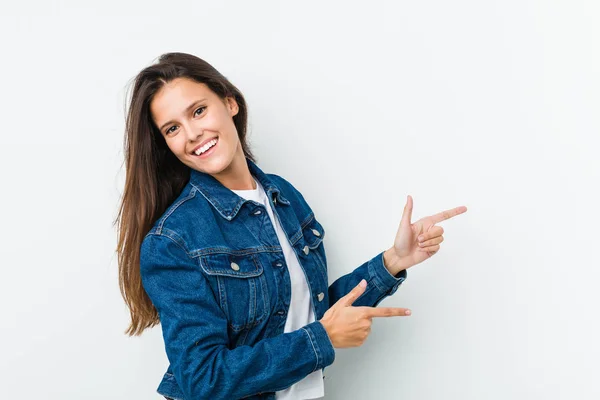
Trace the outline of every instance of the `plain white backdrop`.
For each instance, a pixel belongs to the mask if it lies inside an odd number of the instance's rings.
[[[409,269],[406,283],[380,305],[412,308],[411,317],[375,319],[367,342],[359,348],[337,350],[336,361],[325,371],[326,399],[600,399],[599,247],[600,103],[599,3],[592,0],[555,0],[351,2],[345,1],[198,1],[130,1],[114,2],[38,1],[0,5],[2,154],[1,161],[3,210],[0,353],[3,399],[161,399],[155,390],[167,366],[160,325],[135,338],[123,335],[130,317],[118,290],[114,220],[124,182],[123,143],[126,91],[136,73],[167,51],[193,52],[216,67],[243,92],[249,104],[250,140],[262,169],[286,177],[305,195],[325,229],[330,283],[392,245],[408,193],[414,197],[413,220],[463,204],[468,212],[440,224],[446,230],[441,249],[433,258]]]

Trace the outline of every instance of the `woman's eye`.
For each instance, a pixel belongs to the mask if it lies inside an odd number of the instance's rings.
[[[173,131],[171,130],[177,126],[175,125],[171,127],[164,133],[167,135]],[[202,109],[206,109],[206,106],[203,106],[199,107],[199,108],[195,110],[194,114],[195,116],[197,111]]]
[[[196,112],[199,110],[207,108],[205,107],[207,106],[202,106],[198,108],[194,114],[196,115]]]

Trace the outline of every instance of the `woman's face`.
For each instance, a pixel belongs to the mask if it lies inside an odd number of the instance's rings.
[[[238,113],[238,103],[232,98],[228,98],[225,103],[203,83],[199,83],[187,78],[176,78],[162,87],[155,95],[150,104],[150,111],[155,124],[171,150],[182,163],[199,171],[214,175],[218,175],[228,168],[236,157],[240,157],[245,166],[244,155],[232,117]],[[211,148],[205,149],[206,144],[212,144],[216,139],[216,144]],[[198,149],[207,150],[198,156]]]

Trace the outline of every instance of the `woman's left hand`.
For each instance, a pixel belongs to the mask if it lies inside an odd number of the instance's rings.
[[[399,228],[392,248],[396,259],[402,260],[400,270],[413,266],[424,261],[437,253],[443,240],[443,227],[434,225],[467,211],[465,206],[458,207],[425,217],[411,224],[413,204],[412,198],[409,194],[403,213]]]

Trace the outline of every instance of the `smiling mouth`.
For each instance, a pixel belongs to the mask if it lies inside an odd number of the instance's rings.
[[[195,151],[191,153],[194,156],[198,157],[202,157],[207,155],[213,152],[215,147],[217,146],[219,142],[219,138],[217,137],[215,137],[215,138],[211,140],[211,142],[214,141],[214,144],[205,151],[203,153],[197,154]]]

